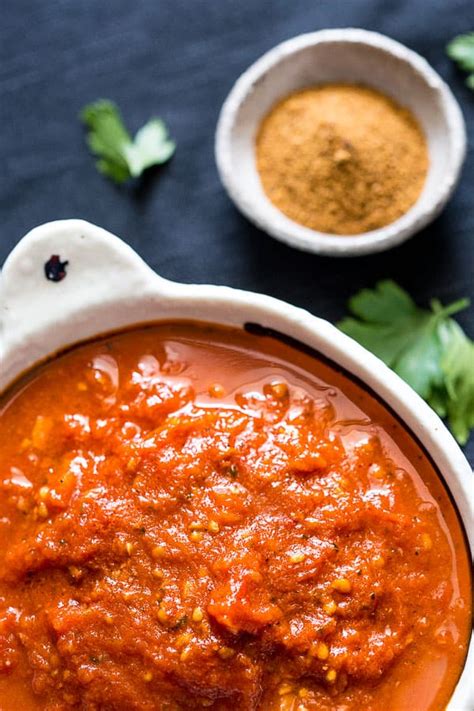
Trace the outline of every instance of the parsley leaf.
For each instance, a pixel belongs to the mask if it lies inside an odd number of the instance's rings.
[[[470,33],[460,35],[451,40],[447,46],[446,51],[449,57],[458,63],[459,68],[469,73],[466,82],[470,89],[474,89],[474,32],[468,32]]]
[[[87,141],[89,148],[99,159],[96,164],[99,171],[117,183],[122,183],[131,178],[139,177],[143,171],[152,166],[166,162],[173,154],[175,150],[175,143],[169,138],[166,126],[161,119],[153,118],[138,131],[133,140],[124,124],[119,109],[113,102],[106,100],[99,100],[86,106],[81,112],[80,117],[89,130]]]
[[[352,337],[379,357],[405,380],[442,416],[448,418],[452,431],[460,443],[464,444],[468,440],[470,428],[474,428],[474,342],[467,337],[461,328],[450,316],[468,305],[468,301],[464,299],[443,307],[437,300],[432,301],[430,310],[419,308],[407,293],[391,280],[378,282],[374,290],[364,289],[351,298],[348,305],[353,315],[345,318],[338,325],[343,332]]]
[[[445,376],[446,397],[441,399],[441,407],[438,413],[448,418],[454,434],[460,443],[465,443],[469,437],[470,429],[474,428],[474,342],[469,339],[459,325],[451,319],[440,326],[440,338],[444,346],[441,363]],[[436,409],[436,399],[431,405]]]

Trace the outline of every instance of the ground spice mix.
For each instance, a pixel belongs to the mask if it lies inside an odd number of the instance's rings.
[[[265,192],[274,205],[294,221],[318,231],[337,234],[358,234],[384,226],[399,218],[415,203],[423,187],[429,163],[426,140],[418,122],[410,112],[379,92],[359,85],[331,84],[299,91],[279,102],[263,120],[256,141],[257,166]]]

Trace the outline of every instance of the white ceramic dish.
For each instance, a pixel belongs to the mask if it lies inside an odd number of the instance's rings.
[[[321,31],[299,36],[282,43],[265,54],[243,73],[232,89],[221,110],[216,133],[215,149],[217,165],[223,184],[236,205],[251,221],[274,237],[290,245],[306,251],[335,256],[359,255],[385,250],[404,241],[425,226],[439,214],[449,198],[457,182],[466,151],[465,124],[458,104],[445,82],[421,56],[384,35],[359,29],[348,28]],[[384,92],[414,113],[422,125],[428,141],[430,167],[424,188],[416,204],[402,217],[390,225],[361,235],[349,236],[330,235],[312,230],[295,223],[278,210],[265,195],[255,166],[255,137],[262,118],[279,99],[301,88],[329,82],[362,83]]]
[[[0,392],[31,366],[67,346],[103,333],[140,323],[168,319],[195,319],[240,327],[249,322],[258,323],[290,336],[311,347],[360,379],[393,409],[424,446],[440,470],[456,503],[465,526],[472,551],[474,551],[474,480],[470,466],[453,438],[438,417],[413,390],[379,360],[327,322],[303,310],[266,296],[215,286],[180,285],[165,280],[152,271],[130,247],[110,233],[81,220],[51,222],[32,230],[15,248],[5,263],[0,280]],[[471,640],[468,660],[449,707],[449,711],[471,711],[474,707],[474,640]],[[57,283],[46,280],[43,266],[52,254],[69,261],[66,278]]]

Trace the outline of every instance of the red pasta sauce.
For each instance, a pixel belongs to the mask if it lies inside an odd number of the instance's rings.
[[[432,711],[444,709],[461,673],[467,651],[471,616],[470,564],[462,529],[450,498],[427,455],[393,414],[360,384],[319,358],[273,337],[185,322],[139,328],[79,346],[43,365],[18,382],[0,402],[0,711],[177,711],[195,709],[254,711]]]

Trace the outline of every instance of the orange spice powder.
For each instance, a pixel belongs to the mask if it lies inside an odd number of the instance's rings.
[[[329,84],[296,92],[276,104],[262,122],[256,139],[256,161],[263,188],[271,202],[291,219],[314,230],[341,235],[359,234],[382,227],[398,219],[412,207],[422,191],[429,164],[427,144],[422,129],[412,113],[381,93],[365,86],[342,84]]]

